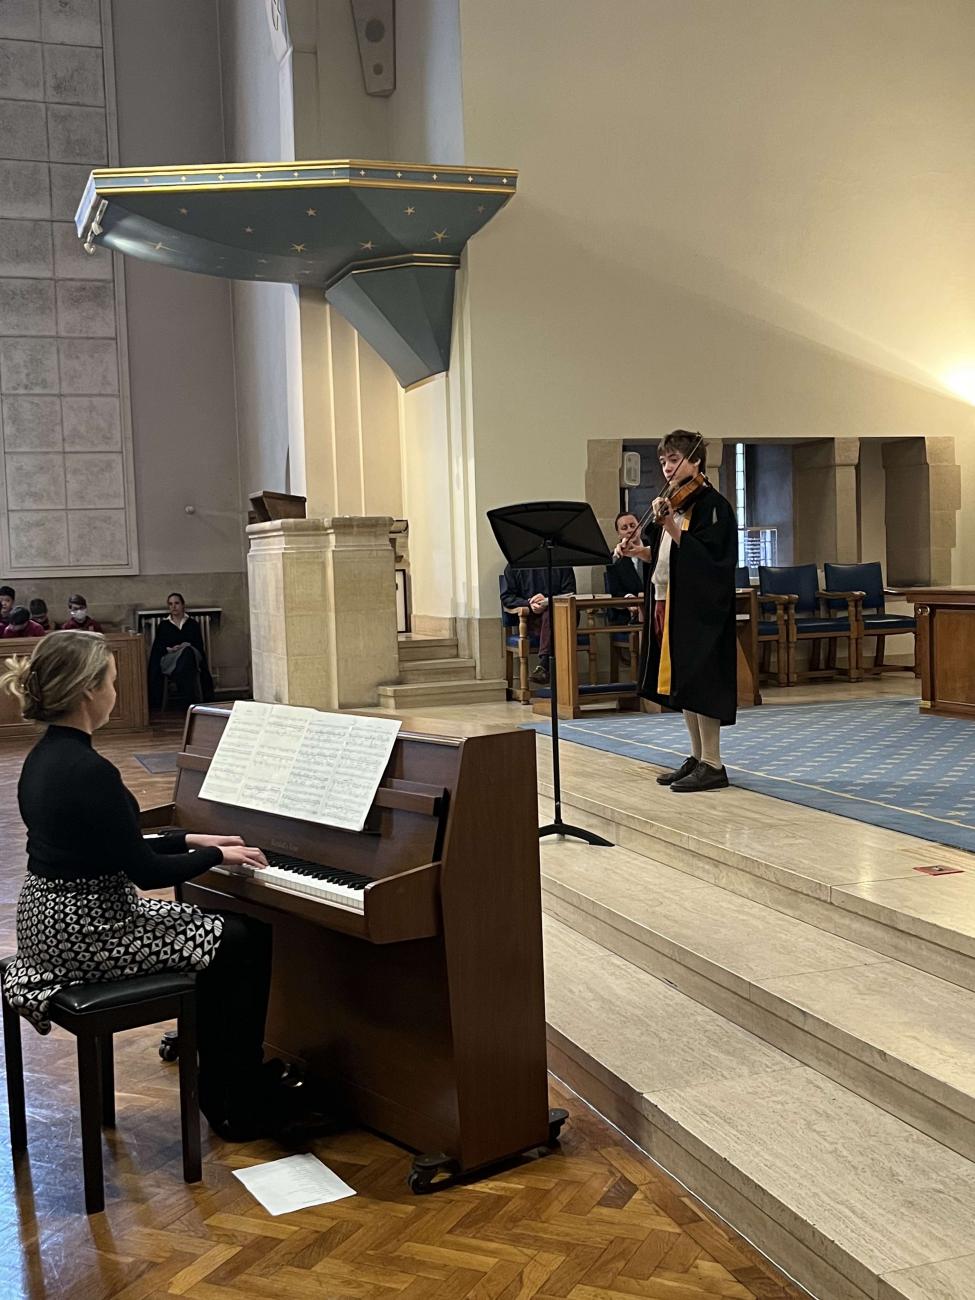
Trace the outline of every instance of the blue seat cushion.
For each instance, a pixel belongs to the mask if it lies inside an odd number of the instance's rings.
[[[863,616],[865,631],[900,631],[911,632],[916,631],[916,620],[911,616],[905,615],[869,614]]]
[[[804,618],[799,617],[796,621],[797,632],[801,635],[825,634],[849,634],[849,620],[845,618],[818,618],[814,617]]]
[[[779,634],[779,626],[777,622],[773,621],[759,621],[758,626],[758,632],[760,637],[768,637],[777,638]]]
[[[616,633],[612,634],[610,639],[613,644],[627,645],[628,644],[633,633],[628,632],[624,633]],[[637,631],[637,627],[633,627],[633,632]]]
[[[509,635],[506,639],[506,646],[513,648],[518,648],[520,638],[516,635]],[[539,642],[538,637],[528,637],[529,649],[537,649]]]
[[[633,682],[610,682],[591,685],[587,684],[579,684],[579,699],[611,695],[629,695],[637,693],[637,685]],[[535,690],[533,694],[539,698],[546,699],[551,697],[551,689],[547,687]]]

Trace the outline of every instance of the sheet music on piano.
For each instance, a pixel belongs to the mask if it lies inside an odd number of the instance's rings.
[[[311,708],[237,700],[222,735],[199,794],[201,798],[355,831],[362,831],[401,725],[399,720],[326,712]]]

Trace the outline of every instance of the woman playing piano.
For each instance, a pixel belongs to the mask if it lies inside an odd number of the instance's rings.
[[[107,722],[116,699],[114,658],[101,634],[57,631],[46,636],[28,659],[11,659],[0,677],[0,686],[17,696],[24,718],[49,725],[24,762],[18,788],[19,809],[27,828],[28,869],[17,907],[18,954],[6,973],[4,988],[8,1001],[42,1033],[50,1031],[49,1001],[63,985],[116,980],[163,970],[197,971],[201,1108],[214,1130],[229,1140],[246,1140],[274,1131],[284,1100],[279,1063],[262,1065],[264,1025],[269,991],[270,933],[266,926],[237,914],[208,913],[192,906],[141,896],[137,890],[166,888],[222,863],[266,866],[263,854],[237,837],[175,833],[144,840],[138,825],[138,806],[115,767],[92,747],[92,734]]]

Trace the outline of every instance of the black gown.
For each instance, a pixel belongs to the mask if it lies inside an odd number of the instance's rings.
[[[679,545],[670,547],[667,645],[669,655],[664,655],[653,633],[654,592],[651,578],[657,561],[663,529],[654,527],[650,540],[652,558],[646,569],[644,640],[639,678],[641,695],[665,707],[699,713],[729,725],[735,723],[737,706],[737,668],[735,570],[737,563],[737,521],[731,504],[708,484],[685,510],[689,517]],[[668,660],[670,671],[669,688],[663,691]],[[661,657],[666,671],[661,681]]]
[[[193,617],[188,617],[179,629],[168,617],[160,622],[151,648],[148,670],[149,707],[157,708],[161,706],[163,678],[161,664],[163,656],[174,646],[187,642],[199,655],[184,654],[171,677],[181,695],[194,702],[205,702],[213,699],[213,682],[207,661],[200,626]]]

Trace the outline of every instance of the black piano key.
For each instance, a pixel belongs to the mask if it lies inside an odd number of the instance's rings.
[[[365,889],[372,881],[371,877],[317,864],[272,851],[265,851],[265,855],[270,865],[303,877],[316,879],[326,883],[338,884],[357,891]]]

